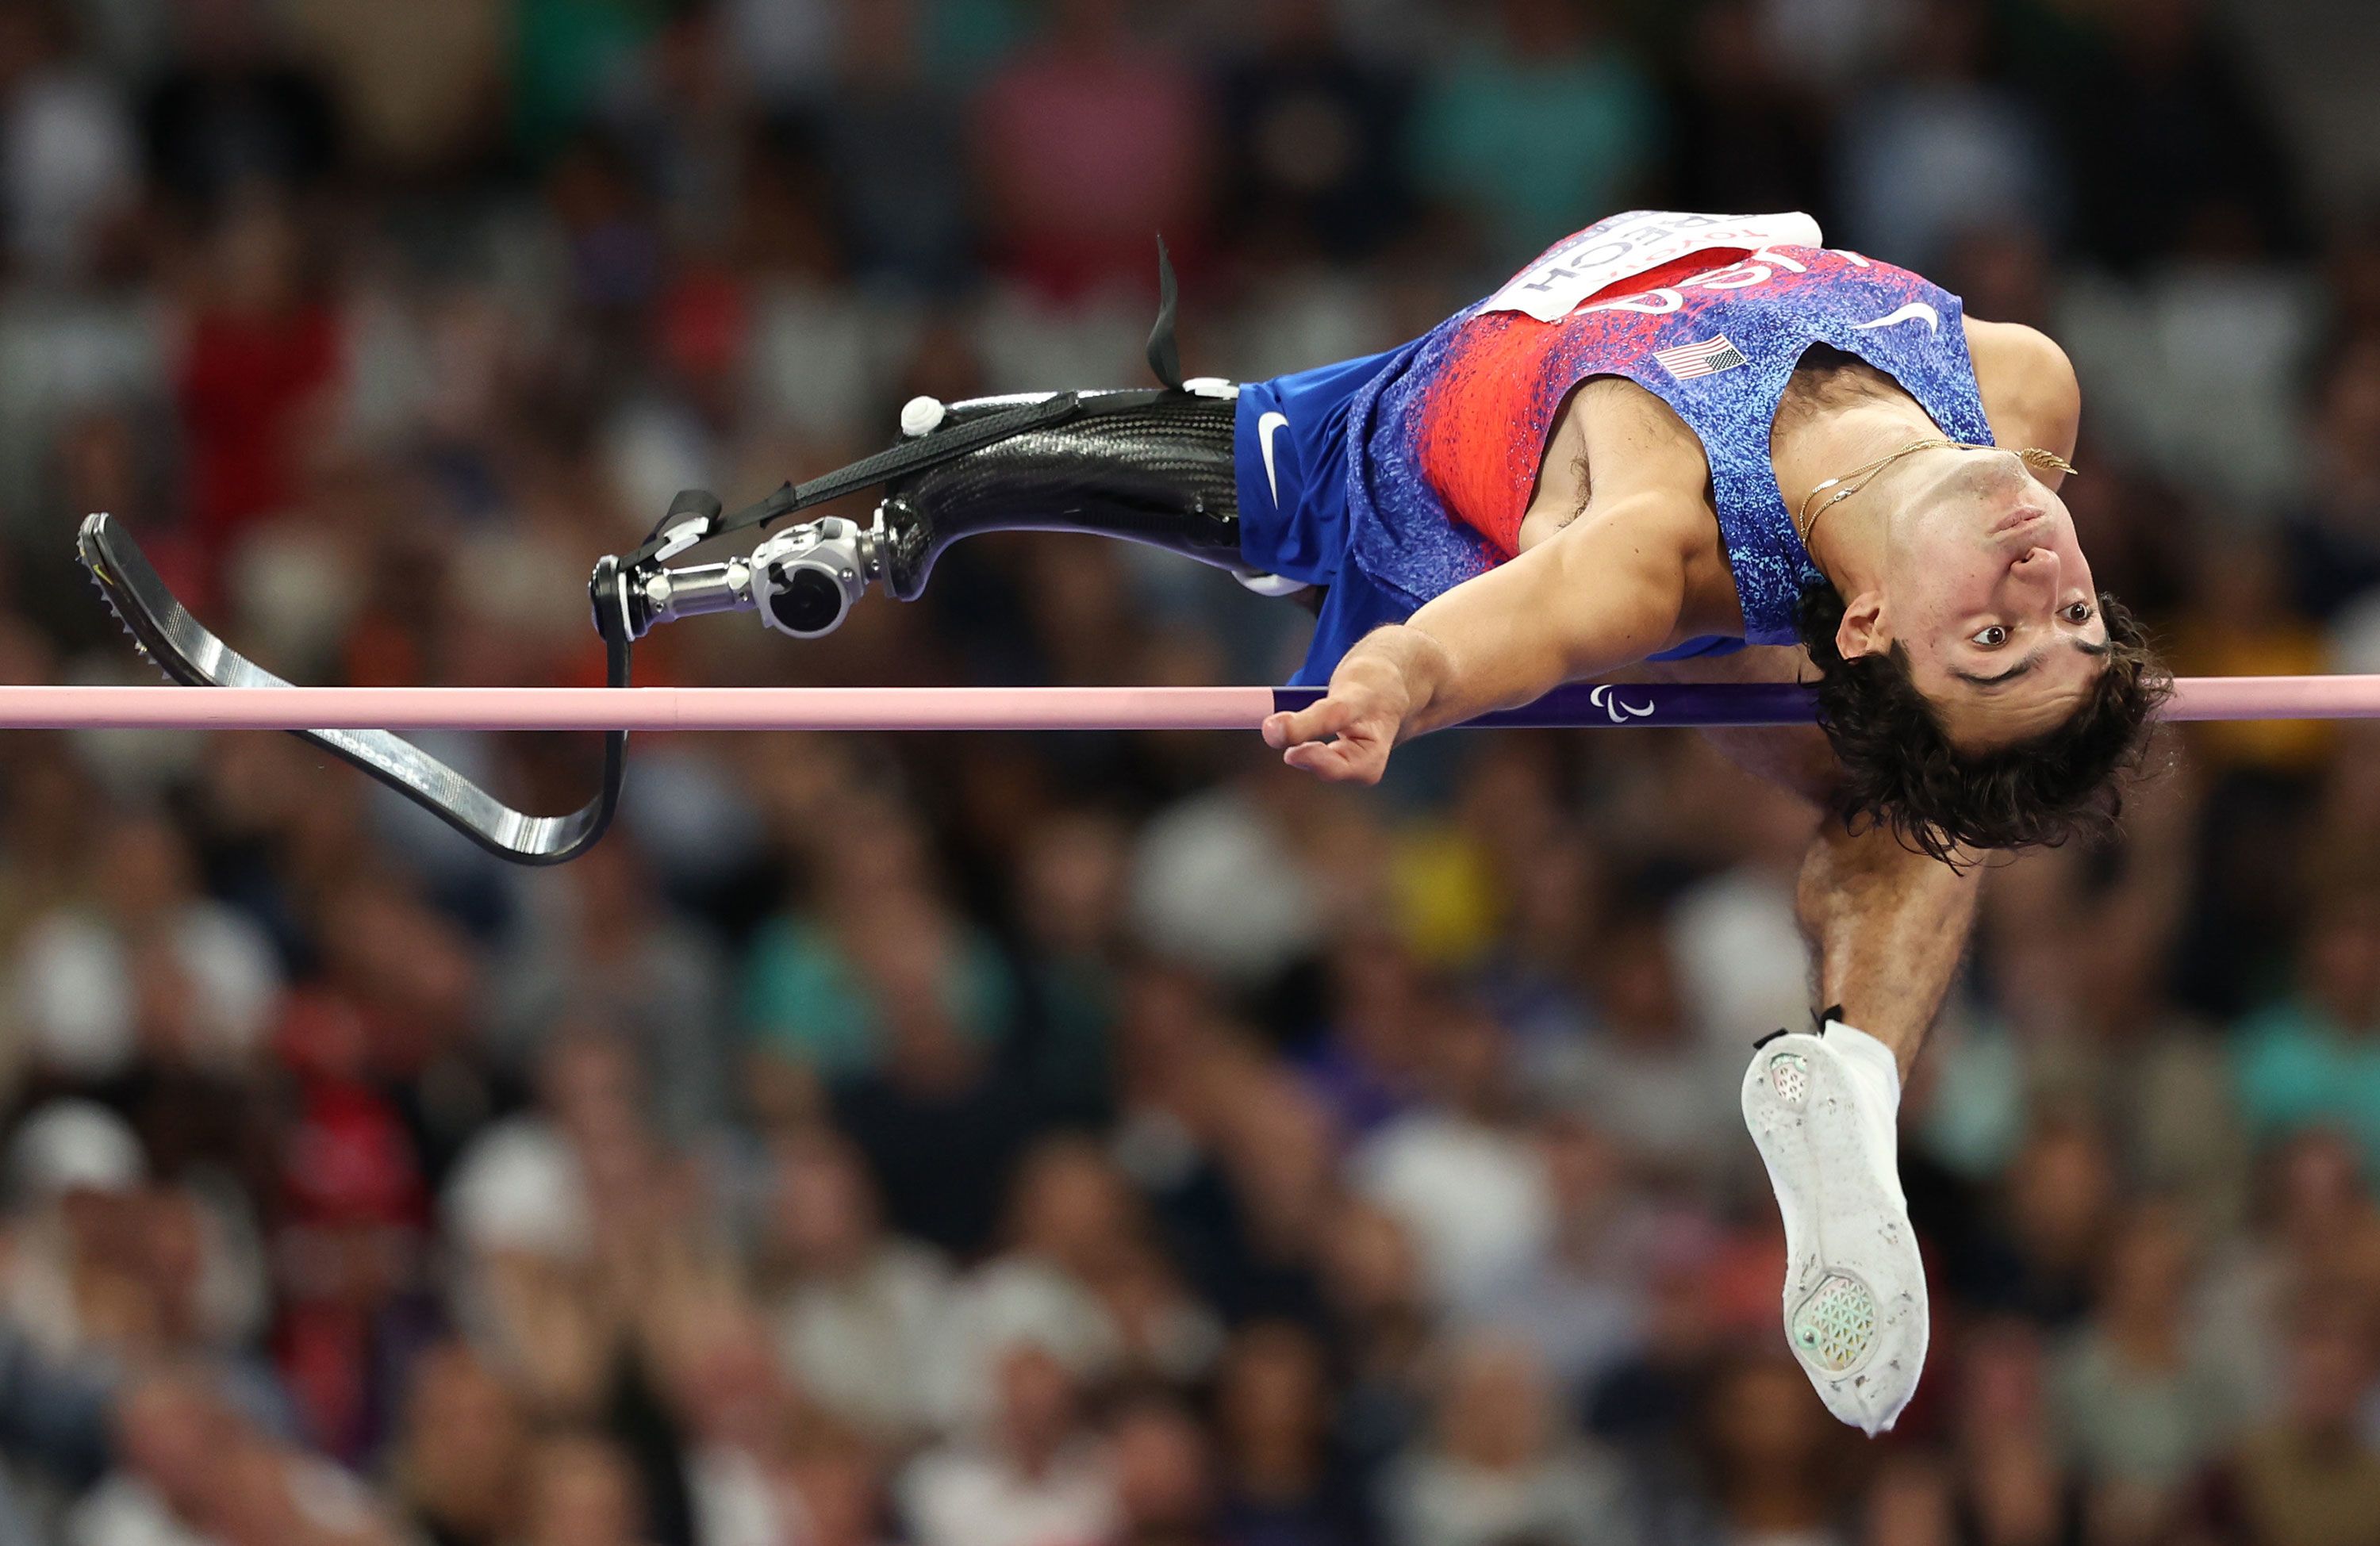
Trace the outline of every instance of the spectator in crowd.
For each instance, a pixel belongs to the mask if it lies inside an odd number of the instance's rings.
[[[508,1385],[467,1345],[450,1342],[427,1350],[418,1358],[389,1470],[395,1490],[418,1528],[437,1546],[497,1546],[516,1537],[525,1502],[517,1483],[531,1440],[521,1409]]]
[[[2312,1297],[2294,1310],[2289,1340],[2286,1407],[2268,1424],[2246,1434],[2229,1463],[2216,1472],[2217,1518],[2238,1537],[2263,1541],[2308,1543],[2348,1540],[2369,1524],[2380,1504],[2380,1460],[2362,1428],[2359,1407],[2370,1377],[2370,1332],[2358,1312]]]
[[[1344,1546],[1367,1538],[1371,1519],[1366,1502],[1353,1490],[1331,1433],[1329,1379],[1324,1349],[1309,1331],[1285,1322],[1259,1322],[1236,1335],[1218,1371],[1217,1408],[1220,1472],[1219,1524],[1229,1539],[1272,1546]]]
[[[1117,284],[1137,284],[1148,271],[1149,232],[1163,231],[1185,259],[1195,259],[1203,247],[1213,164],[1208,143],[1208,109],[1195,78],[1173,57],[1135,39],[1133,16],[1123,0],[1053,0],[1048,34],[1007,64],[985,84],[977,103],[971,136],[992,238],[1007,272],[1027,288],[1054,299],[1076,297]]]
[[[1916,8],[1920,22],[1908,39],[1905,68],[1851,109],[1841,128],[1840,166],[1846,238],[1887,260],[1933,272],[1964,230],[1999,225],[2029,226],[2054,217],[2063,196],[2034,115],[2018,94],[1990,79],[1982,52],[1989,43],[1983,13],[1956,0],[1929,0]]]
[[[2189,1296],[2192,1247],[2173,1210],[2150,1206],[2125,1220],[2107,1245],[2101,1299],[2092,1322],[2059,1354],[2055,1405],[2066,1451],[2094,1480],[2167,1496],[2182,1486],[2230,1440],[2241,1419],[2241,1394],[2233,1388],[2192,1317]]]
[[[2319,1125],[2333,1126],[2362,1146],[2367,1168],[2380,1163],[2380,1094],[2375,1089],[2370,1037],[2380,1019],[2380,898],[2345,892],[2316,908],[2303,940],[2294,993],[2243,1023],[2236,1044],[2240,1103],[2252,1124],[2266,1133],[2284,1133]]]
[[[142,109],[149,174],[182,213],[205,220],[234,198],[273,197],[316,191],[339,168],[344,151],[338,106],[321,79],[293,57],[272,8],[252,0],[200,0],[173,12],[176,29],[170,66],[152,87]]]
[[[927,1451],[912,1463],[900,1480],[901,1506],[913,1538],[923,1546],[1050,1546],[1061,1541],[1105,1539],[1122,1521],[1114,1463],[1102,1442],[1082,1422],[1075,1378],[1051,1349],[1023,1340],[996,1348],[993,1359],[994,1396],[985,1441],[970,1444],[953,1443]]]
[[[996,1037],[1007,1030],[1007,963],[979,934],[951,914],[923,870],[925,838],[911,815],[886,801],[870,809],[845,813],[841,829],[822,835],[823,904],[811,919],[791,914],[773,922],[752,954],[746,1013],[765,1033],[791,1044],[785,1049],[832,1080],[880,1068],[889,1049],[881,1023],[886,998],[908,984],[895,973],[926,973],[933,995],[959,1022],[953,1028],[972,1042]]]
[[[286,199],[265,187],[244,186],[225,199],[211,223],[200,269],[192,277],[176,395],[188,457],[187,499],[191,532],[209,562],[219,564],[248,526],[287,511],[301,487],[303,452],[319,437],[344,365],[339,319],[310,272],[309,232]]]
[[[48,1539],[42,1502],[61,1492],[90,1487],[106,1472],[118,1433],[117,1419],[127,1402],[128,1381],[105,1359],[59,1360],[45,1355],[14,1324],[0,1327],[0,1442],[6,1443],[10,1465],[0,1480],[0,1540],[30,1543]]]
[[[1025,934],[1017,943],[1024,965],[1020,988],[1032,1039],[1027,1057],[1036,1088],[1053,1111],[1092,1118],[1105,1115],[1113,1076],[1111,1049],[1107,1045],[1121,985],[1123,935],[1120,912],[1127,853],[1120,823],[1089,811],[1060,811],[1033,825],[1015,861],[1016,908]]]
[[[8,1152],[10,1209],[6,1282],[12,1329],[55,1355],[71,1355],[106,1346],[109,1312],[123,1306],[139,1275],[137,1238],[148,1163],[136,1135],[116,1114],[84,1101],[58,1101],[29,1113],[11,1140]]]
[[[928,73],[928,6],[912,0],[888,0],[887,4],[851,7],[844,16],[842,54],[830,108],[821,118],[823,161],[838,198],[846,249],[859,276],[947,291],[962,280],[972,242],[972,195],[965,180],[965,121],[954,95]]]
[[[2293,598],[2302,611],[2318,618],[2332,618],[2351,598],[2366,595],[2380,580],[2380,332],[2356,337],[2326,364],[2313,393],[2311,484],[2305,503],[2288,526]],[[2341,668],[2360,670],[2374,658],[2369,607],[2350,615],[2343,629],[2351,658]]]
[[[2247,1232],[2223,1245],[2202,1289],[2203,1308],[2210,1324],[2232,1324],[2240,1329],[2216,1347],[2252,1411],[2270,1417],[2284,1396],[2279,1382],[2289,1364],[2280,1332],[2298,1303],[2318,1303],[2342,1288],[2351,1297],[2380,1277],[2380,1211],[2374,1210],[2357,1149],[2334,1132],[2314,1129],[2268,1152]]]
[[[1499,1286],[1488,1301],[1487,1315],[1534,1345],[1558,1391],[1571,1403],[1581,1403],[1641,1346],[1651,1310],[1645,1299],[1653,1275],[1637,1263],[1640,1255],[1661,1247],[1665,1222],[1631,1190],[1624,1146],[1571,1113],[1558,1112],[1540,1119],[1536,1135],[1554,1213],[1549,1246]]]
[[[2226,42],[2213,10],[2199,0],[2146,0],[2106,12],[2107,31],[2084,38],[2064,61],[2046,60],[2042,78],[2058,91],[2048,110],[2068,116],[2070,154],[2077,175],[2078,236],[2085,251],[2111,264],[2132,269],[2176,253],[2232,258],[2285,249],[2301,239],[2294,175],[2255,88],[2242,78],[2242,56]]]
[[[1792,1378],[1793,1367],[1771,1356],[1739,1359],[1719,1369],[1708,1388],[1703,1439],[1721,1539],[1750,1541],[1829,1542],[1842,1540],[1841,1478],[1843,1436],[1839,1429],[1811,1420],[1806,1389]]]
[[[1319,1262],[1320,1289],[1330,1319],[1330,1329],[1346,1376],[1339,1406],[1342,1442],[1358,1475],[1370,1479],[1424,1428],[1436,1307],[1427,1295],[1414,1242],[1396,1218],[1382,1211],[1351,1199],[1325,1225]]]
[[[642,1505],[633,1467],[617,1444],[595,1433],[565,1431],[543,1438],[531,1447],[521,1481],[525,1493],[525,1524],[519,1539],[528,1546],[644,1546],[650,1538],[642,1528]]]
[[[1961,1476],[1954,1487],[1954,1507],[1963,1537],[1998,1546],[2025,1542],[2078,1541],[2085,1537],[2086,1492],[2078,1476],[2057,1452],[2052,1441],[2046,1344],[2037,1328],[2011,1317],[1977,1324],[1961,1369],[1953,1431]]]
[[[862,1159],[846,1142],[826,1133],[806,1133],[784,1140],[773,1162],[763,1258],[777,1278],[775,1321],[781,1359],[805,1395],[856,1429],[895,1443],[929,1432],[934,1419],[934,1372],[950,1309],[950,1268],[936,1251],[887,1231]]]
[[[2014,1155],[2002,1178],[1995,1226],[1983,1233],[1966,1289],[1978,1302],[2012,1311],[2047,1328],[2067,1327],[2086,1311],[2095,1296],[2093,1275],[2098,1251],[2118,1213],[2111,1158],[2102,1134],[2088,1123],[2059,1120],[2042,1123]]]
[[[135,215],[140,199],[140,165],[137,130],[124,93],[103,76],[79,65],[73,54],[72,22],[63,7],[30,4],[11,10],[0,29],[0,136],[9,148],[6,175],[0,176],[0,210],[15,260],[47,285],[78,285],[84,267],[106,258],[105,244]]]
[[[1200,1546],[1210,1539],[1209,1517],[1213,1508],[1207,1438],[1203,1429],[1181,1403],[1160,1395],[1131,1399],[1111,1421],[1110,1438],[1121,1525],[1111,1539],[1135,1546]]]
[[[1401,1221],[1415,1241],[1433,1296],[1442,1303],[1465,1308],[1477,1304],[1504,1278],[1524,1272],[1544,1250],[1551,1231],[1552,1203],[1541,1153],[1512,1119],[1512,1094],[1505,1087],[1505,1039],[1500,1028],[1475,1006],[1447,1005],[1438,1011],[1425,1048],[1433,1100],[1382,1125],[1350,1157],[1352,1178],[1358,1191]]]
[[[1359,1132],[1374,1129],[1401,1114],[1421,1095],[1427,1081],[1426,1067],[1434,1012],[1446,1008],[1408,946],[1392,936],[1371,931],[1348,937],[1329,963],[1329,1018],[1306,1060],[1305,1077],[1319,1097],[1330,1104],[1342,1125]]]
[[[1724,1140],[1734,1103],[1733,1081],[1720,1076],[1720,1064],[1687,1017],[1667,931],[1657,917],[1616,923],[1597,944],[1595,977],[1598,1047],[1593,1056],[1594,1077],[1573,1077],[1570,1097],[1587,1124],[1610,1137],[1637,1160],[1647,1180],[1673,1178],[1684,1184],[1706,1183],[1738,1156]]]
[[[1677,203],[1696,210],[1794,209],[1815,211],[1831,206],[1825,182],[1826,137],[1819,118],[1790,65],[1765,45],[1755,0],[1719,0],[1694,12],[1691,45],[1685,50],[1670,99]]]
[[[1218,92],[1225,158],[1225,207],[1232,211],[1233,243],[1269,266],[1324,258],[1337,262],[1364,259],[1381,248],[1409,216],[1410,188],[1399,160],[1409,95],[1406,86],[1348,49],[1334,30],[1330,0],[1288,0],[1261,9],[1256,47],[1231,62]]]
[[[1624,1546],[1640,1539],[1628,1514],[1621,1471],[1610,1461],[1576,1441],[1565,1441],[1535,1355],[1524,1343],[1483,1332],[1450,1348],[1429,1438],[1400,1460],[1386,1478],[1381,1509],[1390,1538],[1403,1546],[1486,1546],[1489,1542],[1543,1538]]]
[[[116,1468],[76,1505],[66,1520],[65,1536],[77,1546],[113,1546],[116,1542],[200,1542],[207,1546],[243,1546],[247,1541],[286,1540],[303,1546],[396,1546],[401,1539],[370,1493],[353,1477],[320,1457],[270,1437],[248,1418],[197,1383],[172,1379],[153,1383],[130,1395],[117,1413]]]
[[[1609,8],[1593,0],[1498,0],[1495,25],[1468,41],[1461,56],[1426,85],[1414,134],[1416,179],[1427,192],[1478,218],[1483,228],[1479,268],[1506,273],[1560,236],[1596,217],[1587,211],[1620,209],[1650,168],[1662,130],[1658,99],[1638,61],[1619,35]]]
[[[658,909],[653,876],[633,843],[625,841],[587,855],[592,863],[565,872],[551,910],[523,923],[515,935],[518,944],[492,991],[499,1006],[490,1037],[513,1057],[532,1052],[543,1031],[558,1021],[579,1021],[613,1027],[635,1053],[657,1122],[674,1139],[686,1142],[716,1129],[728,1113],[727,960],[710,937]]]
[[[1010,1173],[1032,1134],[1031,1095],[996,1059],[978,1021],[962,1019],[947,999],[954,983],[971,984],[966,969],[975,963],[1006,972],[1004,960],[986,953],[965,960],[951,936],[951,922],[939,907],[919,898],[890,905],[874,920],[881,930],[864,936],[865,962],[884,1012],[882,1067],[837,1092],[837,1119],[869,1159],[884,1190],[888,1213],[905,1229],[948,1250],[972,1253],[989,1243]]]
[[[236,1065],[258,1053],[277,1004],[282,967],[253,919],[200,893],[184,837],[166,820],[128,819],[103,835],[86,904],[50,914],[23,936],[17,972],[20,1021],[30,1033],[40,1064],[57,1076],[82,1081],[103,1081],[129,1071],[143,1053],[207,1067]]]

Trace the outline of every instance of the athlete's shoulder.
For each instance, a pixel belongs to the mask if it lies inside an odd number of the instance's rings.
[[[1979,390],[1997,438],[2005,442],[2033,444],[2063,453],[2070,451],[2079,424],[2082,393],[2075,369],[2065,351],[2046,332],[2025,324],[1992,322],[1968,316],[1964,320],[1964,329]]]
[[[2073,390],[2075,371],[2063,348],[2045,332],[2026,324],[1987,321],[1970,314],[1963,318],[1965,334],[1979,372],[1986,369],[2022,379],[2040,389]]]

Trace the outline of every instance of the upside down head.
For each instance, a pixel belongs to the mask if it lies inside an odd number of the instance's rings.
[[[2138,621],[2111,597],[2096,593],[2065,503],[2009,452],[1951,447],[1909,462],[1894,479],[1880,574],[1848,597],[1821,583],[1804,594],[1800,632],[1815,668],[1819,719],[1841,767],[1838,803],[1846,819],[1886,824],[1912,847],[1947,860],[1961,851],[2053,844],[2108,829],[2120,809],[2122,779],[2143,762],[2154,719],[2172,685]]]

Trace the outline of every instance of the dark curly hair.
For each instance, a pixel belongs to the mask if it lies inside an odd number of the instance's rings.
[[[1803,641],[1816,668],[1817,717],[1840,764],[1837,811],[1854,829],[1868,825],[1887,826],[1905,846],[1949,863],[1960,849],[2007,849],[2058,843],[2111,830],[2122,804],[2121,778],[2143,765],[2155,712],[2171,694],[2171,682],[2135,616],[2111,597],[2098,598],[2110,641],[2103,670],[2083,702],[2061,725],[2029,739],[1985,753],[1962,753],[1953,746],[1934,707],[1912,682],[1906,653],[1897,642],[1887,653],[1845,659],[1836,643],[1845,604],[1830,586],[1818,583],[1803,592],[1799,621]]]

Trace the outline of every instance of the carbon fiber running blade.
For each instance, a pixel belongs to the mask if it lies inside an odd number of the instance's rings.
[[[616,805],[624,773],[625,732],[607,733],[601,790],[587,805],[563,815],[532,815],[508,806],[445,764],[396,735],[381,731],[296,730],[290,732],[338,756],[425,808],[494,854],[527,865],[558,864],[578,855],[602,836]],[[88,516],[78,533],[78,557],[138,647],[171,680],[188,686],[278,687],[291,685],[232,649],[184,609],[121,525],[104,512]],[[609,640],[613,685],[626,684],[626,644]]]

